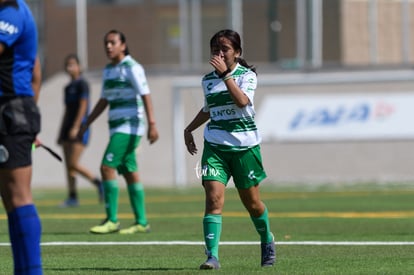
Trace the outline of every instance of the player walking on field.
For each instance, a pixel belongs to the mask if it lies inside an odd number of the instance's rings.
[[[141,138],[145,133],[144,111],[146,115],[148,124],[147,137],[151,145],[157,140],[159,135],[155,124],[155,120],[150,92],[143,67],[130,56],[125,37],[121,31],[111,30],[104,36],[104,44],[106,53],[111,62],[106,67],[103,72],[103,84],[101,97],[90,114],[86,122],[79,131],[79,136],[83,134],[92,122],[109,106],[109,112],[108,121],[110,133],[110,139],[104,154],[101,166],[101,172],[103,181],[106,212],[107,217],[103,223],[91,228],[89,232],[100,234],[112,233],[118,231],[122,234],[143,233],[151,231],[146,217],[144,189],[139,177],[135,151],[139,144]],[[130,227],[120,231],[120,224],[117,216],[119,187],[117,179],[117,172],[125,178],[130,201],[135,217],[135,223]]]
[[[40,246],[41,234],[41,222],[36,208],[33,201],[31,189],[32,165],[32,145],[40,129],[40,114],[36,102],[40,93],[41,79],[41,70],[39,61],[36,57],[37,51],[37,33],[34,19],[25,1],[21,0],[0,0],[0,190],[2,202],[7,213],[9,234],[14,264],[14,274],[22,274],[37,275],[42,274],[41,250]]]
[[[257,83],[255,69],[247,64],[241,57],[242,52],[240,35],[236,32],[231,30],[223,30],[216,33],[210,40],[211,59],[209,63],[215,70],[204,76],[202,82],[205,100],[204,106],[185,129],[183,134],[188,152],[192,155],[198,152],[195,144],[192,132],[206,122],[209,121],[204,130],[204,146],[201,167],[202,181],[205,191],[205,212],[203,220],[203,227],[207,258],[205,262],[200,265],[200,269],[219,269],[219,244],[222,226],[222,211],[224,204],[225,187],[232,176],[242,202],[249,213],[255,227],[260,236],[261,244],[261,266],[272,266],[276,259],[276,253],[273,235],[270,228],[267,208],[260,199],[259,184],[266,176],[262,163],[260,149],[260,137],[254,119],[255,112],[253,103],[253,99]]]
[[[103,187],[101,181],[88,169],[79,163],[80,157],[88,143],[90,134],[88,129],[80,139],[77,135],[81,125],[86,119],[88,114],[90,98],[89,85],[86,79],[82,75],[78,56],[70,53],[65,59],[64,64],[66,73],[70,76],[70,82],[64,87],[64,98],[65,108],[58,138],[58,144],[62,145],[65,159],[68,191],[68,196],[60,206],[63,207],[75,207],[79,205],[76,182],[76,176],[78,173],[87,179],[98,189],[99,201],[103,201]]]

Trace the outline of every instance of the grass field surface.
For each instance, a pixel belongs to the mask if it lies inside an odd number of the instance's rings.
[[[317,189],[262,187],[262,199],[268,206],[272,229],[275,234],[277,250],[277,264],[270,268],[261,268],[259,238],[247,213],[240,202],[236,190],[232,188],[227,188],[220,251],[220,260],[222,268],[214,273],[231,274],[414,274],[414,189],[407,186],[387,187],[357,185],[350,187]],[[152,231],[147,234],[123,235],[118,234],[96,235],[88,233],[89,228],[99,223],[105,217],[103,205],[98,203],[94,190],[80,189],[80,208],[58,208],[65,195],[64,190],[34,190],[35,201],[42,220],[43,233],[42,240],[44,274],[197,274],[211,271],[199,271],[198,267],[205,259],[203,243],[202,222],[204,203],[204,194],[201,187],[191,187],[184,189],[146,189],[147,212]],[[12,261],[7,230],[7,219],[2,207],[0,213],[0,274],[12,274]],[[119,217],[123,228],[132,224],[133,218],[126,190],[122,189],[120,193]]]

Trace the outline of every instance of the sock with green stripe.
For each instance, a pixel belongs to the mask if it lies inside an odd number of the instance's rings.
[[[220,215],[206,214],[203,219],[203,227],[205,243],[207,251],[213,256],[217,258],[218,260],[219,244],[221,234],[222,224],[222,216]]]
[[[103,181],[104,191],[105,206],[107,217],[107,219],[113,222],[117,222],[118,220],[117,216],[118,208],[119,192],[119,188],[117,180],[110,180],[106,181]]]
[[[147,223],[145,204],[145,195],[144,188],[142,184],[138,182],[139,183],[128,184],[127,187],[131,206],[135,216],[136,222],[138,224],[143,225],[141,226],[146,226],[148,222]]]
[[[266,207],[265,206],[265,210],[263,214],[259,217],[255,217],[251,216],[251,219],[253,222],[257,232],[259,233],[261,240],[262,243],[268,243],[273,241],[273,236],[270,230],[270,225],[268,215],[268,211]]]

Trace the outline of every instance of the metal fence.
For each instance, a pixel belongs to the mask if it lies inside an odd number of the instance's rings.
[[[92,68],[96,67],[96,61],[88,52],[92,51],[86,37],[95,31],[88,23],[94,22],[103,16],[99,12],[113,8],[117,10],[117,15],[112,19],[116,22],[124,20],[127,10],[147,10],[155,20],[150,27],[150,33],[140,33],[133,28],[134,24],[140,24],[131,17],[131,24],[124,28],[138,37],[147,37],[140,44],[151,43],[144,48],[148,51],[145,55],[144,65],[153,65],[174,64],[176,69],[199,69],[208,59],[208,40],[215,29],[227,27],[234,29],[242,34],[247,59],[252,62],[264,64],[279,69],[314,69],[349,66],[394,65],[400,66],[414,63],[414,57],[411,51],[413,40],[410,33],[414,25],[413,19],[414,2],[407,0],[233,0],[220,1],[216,0],[158,0],[154,1],[144,0],[134,2],[128,1],[99,1],[73,0],[70,5],[54,0],[56,12],[70,8],[76,10],[72,26],[76,25],[77,37],[61,39],[77,40],[77,53],[83,58],[85,67],[90,63]],[[43,8],[41,1],[30,1],[39,20],[39,27],[41,35],[44,24],[41,19],[42,13],[35,10]],[[48,55],[55,51],[49,47]],[[50,56],[51,63],[57,58]],[[40,37],[48,40],[54,37]],[[61,22],[52,22],[57,25]]]

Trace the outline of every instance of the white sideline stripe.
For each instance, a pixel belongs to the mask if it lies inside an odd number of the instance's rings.
[[[44,242],[40,244],[43,246],[112,246],[122,246],[126,245],[133,246],[160,245],[204,245],[204,242],[200,241],[144,241],[140,242]],[[409,246],[414,245],[414,242],[378,241],[340,241],[336,242],[330,241],[297,241],[285,242],[275,242],[276,245],[304,245],[327,246]],[[234,242],[229,241],[225,242],[220,242],[220,245],[259,245],[261,242]],[[0,243],[0,246],[10,246],[10,243]]]

